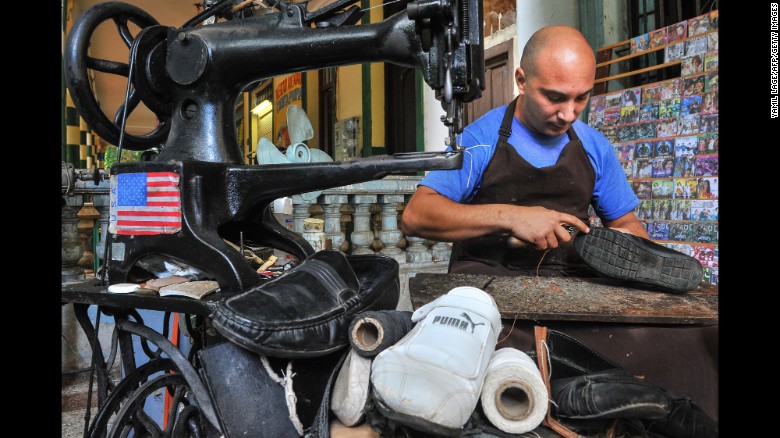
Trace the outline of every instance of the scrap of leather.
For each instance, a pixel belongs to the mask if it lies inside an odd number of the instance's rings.
[[[548,393],[548,399],[551,400],[550,373],[548,365],[548,355],[546,343],[547,337],[547,327],[541,326],[534,326],[535,346],[537,354],[537,362]],[[550,402],[548,402],[548,407],[547,414],[543,422],[543,424],[549,427],[565,438],[579,438],[580,436],[552,417],[550,407]]]

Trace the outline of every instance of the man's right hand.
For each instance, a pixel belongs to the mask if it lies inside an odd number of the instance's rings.
[[[585,233],[589,232],[588,226],[575,216],[538,206],[529,207],[511,206],[518,209],[517,218],[512,227],[507,242],[510,247],[521,247],[530,245],[539,250],[554,248],[570,243],[573,238],[574,232],[570,233],[567,227],[571,226],[575,229]]]

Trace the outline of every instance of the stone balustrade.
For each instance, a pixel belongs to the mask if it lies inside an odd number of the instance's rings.
[[[381,254],[396,259],[399,263],[399,278],[401,287],[400,310],[412,310],[407,280],[420,272],[443,273],[447,271],[451,246],[443,242],[434,242],[419,238],[404,236],[400,226],[399,216],[422,178],[415,176],[389,176],[383,179],[348,185],[322,191],[316,196],[299,194],[292,196],[293,212],[291,230],[303,234],[303,221],[310,217],[323,219],[327,245],[331,248],[354,254]],[[284,215],[276,215],[283,224],[287,221]]]

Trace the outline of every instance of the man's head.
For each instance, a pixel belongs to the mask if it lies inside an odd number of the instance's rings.
[[[592,48],[577,29],[567,26],[556,25],[542,28],[531,36],[523,51],[520,65],[514,74],[520,94],[514,116],[533,132],[554,136],[565,133],[583,110],[588,101],[595,76],[595,57]]]

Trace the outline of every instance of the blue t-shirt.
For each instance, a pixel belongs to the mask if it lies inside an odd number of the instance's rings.
[[[470,203],[480,187],[483,174],[495,150],[499,136],[498,132],[506,109],[505,105],[488,112],[465,128],[460,138],[461,144],[465,148],[463,166],[457,170],[439,170],[429,172],[420,184],[428,187],[456,202]],[[573,126],[595,171],[595,181],[592,204],[597,215],[604,221],[614,220],[635,209],[639,201],[629,184],[612,146],[603,134],[577,119]],[[524,159],[537,168],[555,165],[563,148],[569,141],[568,135],[550,136],[533,133],[513,116],[512,133],[508,141]]]

